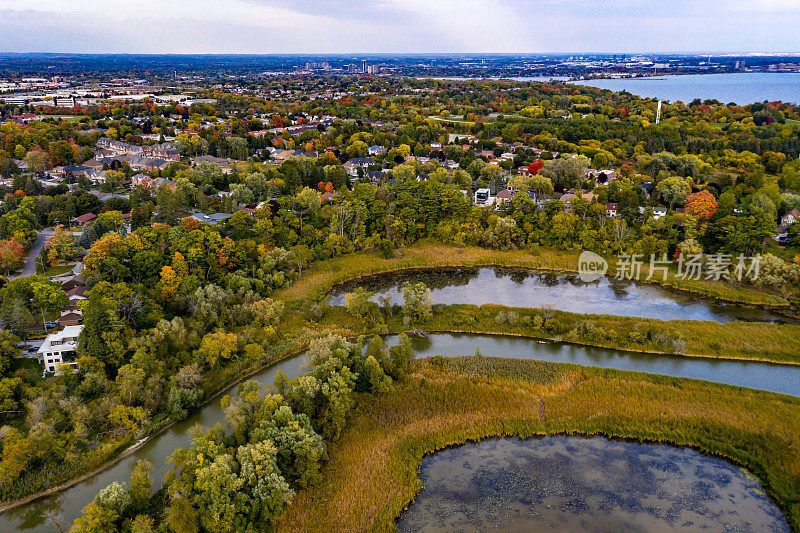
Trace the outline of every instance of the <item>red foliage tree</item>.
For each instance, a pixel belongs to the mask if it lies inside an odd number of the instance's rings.
[[[528,173],[531,175],[536,175],[543,166],[544,162],[540,159],[536,159],[538,160],[534,160],[532,164],[528,166]]]

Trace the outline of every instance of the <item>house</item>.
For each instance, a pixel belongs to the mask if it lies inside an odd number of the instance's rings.
[[[511,201],[516,193],[516,191],[511,189],[506,189],[497,193],[496,198],[496,208],[499,209],[504,206]]]
[[[201,213],[196,213],[191,217],[197,220],[211,225],[215,225],[228,219],[233,214],[229,213],[216,213],[208,215]]]
[[[60,288],[65,291],[69,291],[78,287],[85,287],[85,282],[81,276],[72,276],[71,278],[61,283]]]
[[[233,160],[228,158],[220,158],[209,155],[204,155],[191,158],[192,163],[196,165],[202,162],[213,163],[218,165],[224,169],[231,166]]]
[[[344,163],[343,167],[349,176],[354,177],[358,176],[358,169],[360,168],[365,171],[371,166],[377,164],[374,160],[370,158],[354,158]]]
[[[601,184],[605,183],[614,179],[614,170],[606,170],[588,169],[586,173],[586,179],[592,179],[596,182]]]
[[[57,320],[58,324],[63,327],[71,326],[75,326],[79,325],[82,320],[83,316],[82,312],[78,311],[62,311],[61,316]]]
[[[371,156],[377,156],[386,154],[387,151],[385,147],[378,145],[373,145],[368,148],[368,154]]]
[[[91,212],[74,218],[72,220],[73,225],[77,226],[84,227],[94,221],[98,216]]]
[[[800,211],[797,209],[793,209],[785,214],[781,219],[780,226],[786,228],[791,225],[800,220]]]
[[[655,220],[659,219],[667,215],[668,209],[664,207],[652,207],[652,215]],[[641,205],[639,208],[639,214],[644,215],[647,209]]]
[[[76,349],[79,337],[83,329],[82,325],[72,325],[65,327],[62,331],[50,334],[46,338],[38,351],[38,356],[39,360],[44,366],[44,374],[56,372],[58,364],[65,363],[77,369],[76,354]]]
[[[81,300],[86,300],[85,294],[86,286],[77,286],[67,291],[65,291],[67,296],[70,301]]]
[[[476,189],[474,196],[474,204],[477,206],[490,206],[494,204],[495,198],[491,194],[490,189],[486,188]]]
[[[131,177],[131,185],[136,186],[147,187],[152,181],[152,179],[148,174],[139,173]]]
[[[607,203],[606,208],[606,215],[611,218],[616,218],[618,213],[618,204],[616,203]]]

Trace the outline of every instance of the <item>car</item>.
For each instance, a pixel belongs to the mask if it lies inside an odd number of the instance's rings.
[[[59,326],[59,325],[57,322],[49,321],[46,322],[45,323],[45,327],[48,328],[55,328]]]

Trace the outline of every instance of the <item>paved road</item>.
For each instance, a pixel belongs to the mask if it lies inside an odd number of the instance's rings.
[[[21,272],[7,276],[10,279],[33,275],[36,273],[36,260],[39,256],[39,254],[44,247],[47,238],[54,234],[53,230],[48,228],[38,232],[38,237],[31,250],[24,266]]]

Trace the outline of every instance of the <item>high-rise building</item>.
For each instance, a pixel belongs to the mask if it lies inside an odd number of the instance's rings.
[[[366,73],[367,71],[367,62],[366,60],[362,60],[361,63],[361,71],[362,73]]]

